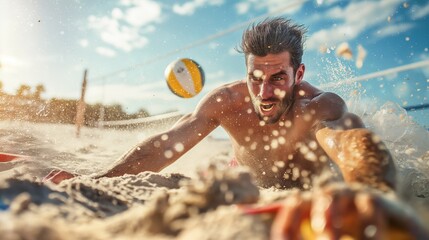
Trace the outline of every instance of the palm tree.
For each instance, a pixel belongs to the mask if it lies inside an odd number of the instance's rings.
[[[29,96],[31,88],[31,87],[25,84],[23,84],[17,89],[16,94],[18,97],[22,97]]]
[[[33,98],[39,99],[41,98],[41,94],[45,92],[45,88],[43,84],[39,84],[35,87],[35,91],[33,95],[35,97]]]

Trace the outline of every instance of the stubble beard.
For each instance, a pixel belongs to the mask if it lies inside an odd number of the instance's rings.
[[[264,121],[267,124],[274,124],[278,122],[283,115],[289,111],[292,107],[294,101],[293,96],[293,94],[290,94],[291,97],[287,98],[286,97],[279,101],[276,99],[279,103],[278,104],[278,109],[276,113],[274,115],[270,116],[264,116],[261,112],[260,106],[261,100],[252,94],[251,95],[252,101],[255,112],[257,115],[260,121]]]

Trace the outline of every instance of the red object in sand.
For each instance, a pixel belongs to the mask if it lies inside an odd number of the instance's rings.
[[[14,160],[16,159],[25,158],[28,156],[13,154],[0,152],[0,162],[9,162]]]

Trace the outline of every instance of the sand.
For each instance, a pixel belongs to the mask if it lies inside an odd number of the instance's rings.
[[[223,139],[207,138],[175,163],[159,173],[148,172],[113,178],[92,179],[90,175],[108,167],[116,159],[130,147],[138,141],[153,133],[153,128],[146,131],[123,131],[104,129],[83,129],[81,138],[75,138],[73,126],[19,122],[0,122],[0,151],[20,154],[31,155],[33,160],[19,160],[12,163],[0,163],[0,239],[265,239],[269,238],[274,215],[246,215],[243,206],[262,206],[287,198],[292,192],[273,188],[266,189],[255,186],[252,175],[246,168],[227,168],[226,163],[232,156],[231,144]],[[384,139],[394,155],[400,172],[401,186],[399,193],[400,200],[395,200],[396,208],[406,209],[414,217],[429,223],[429,195],[427,167],[429,162],[428,150],[424,149],[426,138],[420,136],[417,129],[409,136],[402,136],[399,142],[395,140],[398,134],[392,137],[395,141]],[[42,177],[55,168],[60,168],[84,175],[56,185],[42,182]],[[407,141],[413,142],[413,137],[418,140],[422,147],[411,145]],[[159,127],[155,132],[166,130]],[[375,127],[382,134],[383,129]],[[414,129],[408,125],[408,129]]]

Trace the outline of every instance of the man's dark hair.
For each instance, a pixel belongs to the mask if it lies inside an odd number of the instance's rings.
[[[258,56],[265,56],[268,54],[277,54],[286,51],[290,52],[292,66],[295,72],[301,63],[303,54],[304,36],[307,31],[307,29],[302,25],[293,24],[291,20],[279,17],[275,18],[268,18],[259,23],[255,23],[248,27],[243,33],[241,47],[240,45],[238,51],[245,54],[246,60],[249,54],[252,54]]]

